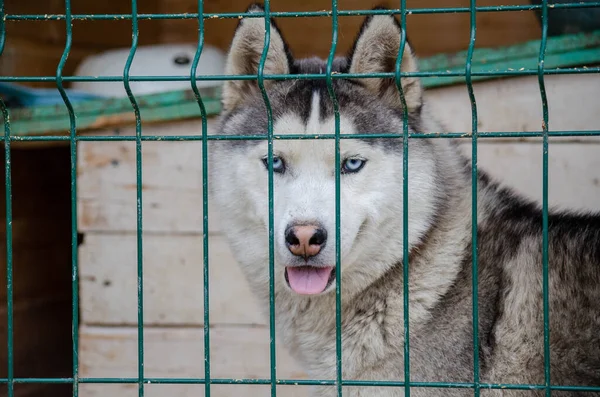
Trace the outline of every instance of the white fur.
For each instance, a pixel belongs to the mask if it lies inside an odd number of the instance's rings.
[[[322,336],[335,325],[335,282],[321,296],[306,298],[291,291],[284,280],[284,268],[292,257],[285,244],[284,232],[287,225],[294,222],[316,221],[325,226],[329,236],[327,244],[319,255],[328,265],[335,265],[335,160],[334,140],[274,140],[273,154],[284,158],[288,167],[284,175],[274,174],[274,262],[277,325],[284,345],[301,361],[312,376],[333,378],[335,366],[335,342]],[[402,156],[358,140],[344,139],[340,141],[340,158],[360,155],[369,161],[358,174],[340,175],[341,213],[340,223],[342,271],[342,302],[348,302],[402,259],[403,248],[401,235],[403,222]],[[261,160],[267,153],[267,143],[263,142],[244,150],[237,150],[213,160],[212,202],[219,207],[222,221],[235,255],[267,315],[269,306],[268,183],[268,174]],[[429,227],[434,209],[434,161],[419,153],[420,147],[409,145],[409,245],[414,246]],[[420,268],[411,279],[411,321],[418,323],[428,318],[427,310],[433,306],[451,283],[456,272],[456,258],[461,252],[438,252],[448,258],[437,266]],[[305,124],[292,112],[278,119],[274,126],[274,135],[297,134],[334,134],[334,118],[319,122],[318,99],[315,95],[309,121]],[[349,340],[344,346],[344,374],[350,378],[369,376],[359,364],[363,358],[353,356],[363,349]],[[368,327],[362,329],[359,323],[345,329],[344,335],[356,333],[364,337],[351,338],[375,352],[379,343]],[[402,305],[395,307],[398,331],[397,343],[400,350],[403,340]],[[341,133],[354,133],[354,126],[343,114],[340,120]],[[311,299],[311,315],[300,314]],[[371,360],[381,359],[384,354],[382,345]],[[383,396],[400,389],[380,388]],[[397,292],[397,302],[402,303],[402,290]],[[331,388],[321,388],[319,393],[334,392]]]
[[[368,160],[362,172],[340,176],[341,213],[341,251],[344,294],[355,295],[368,280],[374,280],[386,271],[388,266],[402,259],[402,239],[389,240],[389,236],[402,230],[402,178],[402,156],[391,156],[382,149],[357,140],[343,139],[340,143],[340,159],[360,155]],[[274,174],[274,214],[275,258],[277,282],[284,280],[282,270],[291,256],[285,245],[284,230],[290,223],[313,221],[324,225],[329,235],[327,244],[320,256],[330,265],[335,265],[335,153],[334,140],[276,140],[273,145],[273,155],[284,158],[288,168],[284,175]],[[239,260],[251,275],[252,284],[259,289],[266,288],[268,281],[268,174],[261,160],[267,153],[267,143],[263,142],[245,151],[231,152],[226,162],[213,162],[219,176],[213,180],[214,201],[224,208],[221,212]],[[409,220],[409,244],[415,244],[428,227],[433,207],[433,162],[413,152],[409,156]],[[319,96],[315,95],[311,114],[306,125],[292,112],[278,119],[274,126],[274,135],[299,134],[334,134],[334,118],[319,122]],[[340,125],[342,133],[355,133],[352,123],[342,115]],[[394,243],[381,248],[381,240]],[[260,269],[256,269],[258,263],[266,264]]]

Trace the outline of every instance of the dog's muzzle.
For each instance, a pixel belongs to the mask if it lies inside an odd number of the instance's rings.
[[[309,264],[297,266],[287,266],[285,272],[286,281],[292,290],[298,294],[307,295],[319,294],[327,289],[335,278],[335,268],[331,266],[313,266]],[[327,241],[327,233],[325,229],[317,225],[311,224],[300,224],[298,225],[291,225],[286,228],[285,235],[285,240],[288,250],[295,256],[303,258],[306,263],[321,252]]]

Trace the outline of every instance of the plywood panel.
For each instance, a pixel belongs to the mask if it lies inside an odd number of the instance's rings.
[[[242,327],[211,329],[211,378],[246,379],[270,377],[269,333],[267,328],[261,327],[246,328]],[[203,330],[199,328],[149,328],[144,331],[144,369],[146,377],[167,378],[204,378],[204,369]],[[85,377],[137,377],[137,328],[107,327],[82,327],[80,334],[80,376]],[[204,386],[200,385],[154,385],[146,386],[147,395],[153,396],[168,395],[174,397],[203,396]],[[306,379],[306,375],[285,351],[281,345],[277,347],[277,376],[281,379]],[[81,396],[91,397],[102,396],[110,390],[110,395],[117,397],[134,396],[138,385],[120,385],[112,387],[81,384]],[[269,386],[244,385],[238,386],[225,386],[213,385],[211,395],[222,397],[246,395],[269,395]],[[307,396],[306,388],[295,388],[288,387],[278,389],[278,395],[293,397]]]
[[[203,255],[201,235],[146,235],[144,239],[144,319],[146,324],[165,324],[198,325],[203,323]],[[132,234],[104,234],[88,233],[80,250],[81,286],[81,317],[84,324],[137,324],[137,273],[136,236]],[[266,324],[265,319],[231,253],[227,244],[222,236],[211,236],[209,251],[210,280],[210,324]]]
[[[152,232],[202,232],[202,143],[197,141],[185,142],[144,142],[142,151],[143,181],[143,204],[144,230]],[[134,142],[80,142],[79,146],[80,154],[78,161],[79,217],[79,228],[82,232],[93,231],[135,231],[137,223],[136,214],[136,166]],[[145,126],[142,133],[149,135],[191,135],[200,133],[200,121],[191,121]],[[209,232],[219,232],[218,216],[209,204]],[[134,128],[125,128],[120,133],[126,135],[134,133]],[[211,119],[208,130],[213,132],[215,120]],[[112,130],[100,134],[115,134]]]

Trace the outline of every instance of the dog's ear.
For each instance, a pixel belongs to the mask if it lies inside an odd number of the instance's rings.
[[[225,71],[227,75],[249,75],[257,73],[264,46],[265,34],[265,17],[247,17],[240,20],[233,39],[227,58]],[[270,43],[264,67],[264,74],[289,74],[293,60],[287,45],[274,21],[270,19]],[[229,80],[224,83],[223,90],[223,104],[224,110],[229,111],[240,105],[248,94],[258,90],[257,80]],[[264,8],[258,4],[253,4],[245,12],[264,12]],[[273,80],[264,79],[265,87],[273,83]]]
[[[366,18],[362,26],[349,56],[350,73],[391,73],[395,72],[396,61],[399,53],[401,42],[401,26],[393,15],[373,15]],[[369,90],[381,98],[394,108],[402,109],[402,102],[394,78],[364,78],[358,80]],[[400,80],[409,114],[421,111],[423,90],[419,79],[415,77],[405,77]],[[405,45],[401,63],[401,72],[414,72],[418,70],[416,57],[413,53],[408,41]]]

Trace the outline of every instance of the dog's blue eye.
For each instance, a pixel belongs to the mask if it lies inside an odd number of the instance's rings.
[[[341,171],[343,173],[355,173],[359,171],[363,168],[367,161],[359,158],[349,158],[344,160],[342,164]]]
[[[285,163],[281,157],[275,156],[273,158],[273,171],[276,173],[283,173],[285,170]],[[268,171],[268,157],[264,157],[262,160],[265,167]]]

